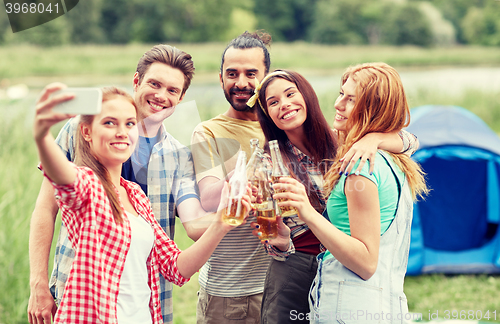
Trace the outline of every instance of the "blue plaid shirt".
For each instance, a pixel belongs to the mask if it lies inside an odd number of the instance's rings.
[[[152,209],[156,219],[170,238],[174,239],[175,221],[175,210],[177,205],[189,198],[199,199],[192,158],[190,150],[168,134],[162,124],[160,141],[153,146],[148,166],[147,185],[148,197],[151,202]],[[75,253],[68,238],[66,227],[62,223],[56,247],[53,270],[49,284],[51,292],[59,306],[64,290],[64,286],[69,274]],[[66,123],[56,139],[56,143],[59,145],[70,161],[74,161],[74,135],[77,129],[79,118],[74,118]],[[160,274],[160,298],[162,314],[164,323],[172,323],[173,317],[172,284],[165,280]],[[122,172],[122,176],[127,180],[127,175]],[[127,166],[130,171],[130,165]]]

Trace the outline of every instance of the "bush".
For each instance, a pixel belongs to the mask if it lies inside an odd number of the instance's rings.
[[[483,9],[484,8],[470,7],[467,12],[461,23],[464,39],[470,44],[500,46],[500,3],[496,4],[491,4]]]
[[[415,3],[402,3],[393,1],[375,2],[370,2],[366,0],[319,0],[315,12],[316,19],[311,28],[310,39],[314,42],[334,44],[376,44],[380,43],[394,45],[404,45],[409,44],[421,46],[428,46],[432,44],[433,38],[429,21]]]

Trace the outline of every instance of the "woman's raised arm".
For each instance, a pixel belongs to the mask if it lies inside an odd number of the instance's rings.
[[[74,115],[54,112],[52,108],[59,103],[73,99],[74,95],[66,94],[50,96],[55,92],[66,87],[63,83],[52,83],[45,87],[38,100],[36,106],[34,123],[33,128],[33,134],[38,150],[40,160],[45,173],[54,182],[61,185],[73,183],[76,176],[76,172],[71,164],[64,155],[58,145],[54,142],[54,138],[50,132],[50,128],[55,124],[69,118],[74,117]]]

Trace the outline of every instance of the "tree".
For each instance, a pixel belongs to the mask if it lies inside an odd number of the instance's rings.
[[[273,39],[280,41],[288,41],[305,40],[308,35],[308,31],[315,18],[315,8],[317,0],[255,0],[255,4],[254,11],[257,18],[257,25],[259,29],[264,29],[272,35]]]
[[[485,45],[500,46],[500,1],[491,1],[486,4],[485,10],[485,20],[487,23],[487,28],[486,33],[487,33]]]
[[[309,31],[309,38],[312,42],[335,44],[362,44],[367,43],[367,38],[364,29],[365,25],[361,22],[362,10],[365,0],[318,0],[315,10],[315,19]]]
[[[374,44],[381,43],[397,45],[411,44],[425,46],[432,44],[433,38],[429,22],[416,4],[392,0],[374,2],[369,0],[319,0],[315,11],[316,19],[311,28],[310,35],[311,40],[315,42],[345,44]]]
[[[8,32],[12,33],[10,25],[6,11],[0,6],[0,44],[4,43],[5,34]]]
[[[181,17],[180,27],[181,41],[186,42],[194,42],[217,41],[225,40],[225,36],[226,32],[230,26],[231,20],[231,14],[234,6],[231,0],[184,0],[183,7],[185,12]]]
[[[38,26],[30,28],[26,30],[15,33],[9,32],[5,33],[5,42],[14,44],[23,43],[28,43],[43,46],[55,46],[69,43],[69,30],[67,22],[62,16]]]
[[[462,32],[464,40],[471,44],[500,46],[500,4],[491,3],[484,8],[472,7],[468,9],[467,13],[461,22]]]
[[[437,7],[433,5],[430,1],[422,1],[417,4],[422,13],[426,16],[433,36],[433,44],[437,46],[447,46],[451,45],[456,44],[456,29],[450,21],[445,19],[442,14]]]
[[[474,7],[479,8],[483,8],[486,0],[430,0],[442,13],[444,18],[450,21],[454,25],[456,32],[457,30],[456,36],[458,43],[467,43],[467,39],[463,33],[462,24],[462,20],[466,15],[469,9]]]
[[[192,42],[215,41],[224,39],[225,33],[230,24],[230,17],[233,6],[230,0],[134,0],[132,19],[128,19],[130,40],[138,42]]]
[[[389,44],[400,45],[405,45],[409,44],[421,46],[428,46],[432,44],[433,36],[430,27],[430,23],[415,3],[409,3],[394,7],[388,15],[387,23],[385,26],[384,35],[383,37],[385,42]]]
[[[106,0],[102,2],[101,9],[100,26],[103,32],[106,41],[112,43],[126,43],[130,41],[131,37],[131,21],[133,21],[133,2],[126,0]]]
[[[101,0],[86,0],[84,1],[79,1],[77,6],[76,4],[74,9],[68,11],[64,16],[70,29],[71,39],[72,43],[101,43],[104,39],[103,31],[100,25],[101,13]],[[71,2],[66,1],[67,6]]]
[[[133,19],[129,21],[130,27],[130,38],[127,42],[131,41],[145,43],[162,43],[165,39],[165,35],[163,29],[163,22],[170,20],[175,19],[176,14],[169,9],[175,5],[176,1],[166,0],[135,0],[133,3]]]

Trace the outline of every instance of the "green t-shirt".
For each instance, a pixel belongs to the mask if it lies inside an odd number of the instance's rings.
[[[259,146],[262,148],[265,142],[265,137],[258,121],[251,121],[236,119],[223,115],[219,115],[207,121],[200,123],[193,132],[191,142],[191,148],[196,174],[197,182],[201,181],[204,177],[211,176],[221,179],[231,172],[235,167],[239,150],[245,151],[248,159],[251,155],[250,148],[250,139],[255,138],[259,138]]]
[[[397,182],[389,165],[382,155],[377,151],[374,170],[372,175],[369,174],[369,162],[364,165],[359,175],[366,177],[378,187],[381,223],[381,236],[388,229],[394,218],[397,208],[399,194]],[[327,202],[327,207],[328,217],[331,223],[346,234],[351,235],[350,228],[347,202],[345,194],[345,190],[362,190],[363,182],[351,184],[349,188],[345,186],[346,176],[341,176],[337,184],[332,191]],[[398,177],[402,184],[405,176],[389,155],[386,155]],[[325,254],[324,259],[332,256],[328,250]],[[351,174],[353,174],[359,164],[359,160],[352,170]]]

